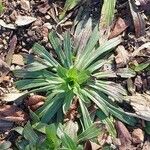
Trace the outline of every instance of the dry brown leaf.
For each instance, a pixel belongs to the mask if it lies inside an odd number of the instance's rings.
[[[116,50],[117,54],[117,57],[116,55],[115,60],[117,65],[117,69],[118,68],[126,66],[129,60],[129,54],[127,50],[126,51],[123,45],[119,45]]]
[[[14,101],[20,98],[23,99],[23,97],[27,96],[25,94],[27,93],[25,92],[20,93],[16,91],[17,92],[12,92],[5,94],[1,96],[0,97],[1,100],[4,101],[9,102]]]
[[[12,60],[13,54],[15,50],[17,43],[17,37],[18,36],[14,35],[13,36],[9,43],[9,49],[7,50],[9,50],[6,57],[6,62],[10,67]]]
[[[110,33],[109,38],[110,39],[116,37],[122,33],[122,32],[126,30],[126,29],[129,25],[129,24],[126,20],[121,18],[122,17],[119,17],[116,22],[113,28]]]
[[[39,5],[38,4],[38,9],[40,13],[45,14],[47,13],[50,8],[50,6],[48,2],[49,1],[45,1],[43,4]]]
[[[117,135],[121,142],[121,146],[119,146],[119,150],[126,150],[127,148],[131,148],[131,142],[132,138],[131,135],[128,130],[122,122],[118,121],[116,121],[115,126],[116,126],[117,134]]]
[[[30,98],[26,100],[26,104],[30,109],[34,111],[38,109],[39,107],[43,105],[46,98],[44,96],[38,95],[33,95],[29,97]]]
[[[133,57],[143,55],[145,54],[142,54],[142,50],[145,50],[146,48],[147,53],[149,53],[149,57],[150,55],[150,42],[146,42],[148,43],[145,43],[142,45],[132,53],[132,54]],[[148,56],[148,55],[147,55],[147,56]]]
[[[17,26],[23,26],[28,25],[37,20],[36,19],[35,17],[28,16],[24,16],[18,15],[16,20],[15,23]]]
[[[7,74],[9,73],[10,69],[10,68],[6,62],[4,62],[0,57],[0,83],[3,82],[4,79]]]
[[[92,150],[92,147],[90,141],[88,141],[85,143],[84,150]]]
[[[135,113],[137,116],[138,117],[148,121],[150,121],[150,94],[141,94],[137,93],[131,96],[127,96],[128,101],[129,101],[131,106],[132,106],[135,111]]]
[[[136,7],[135,3],[133,2],[135,1],[129,0],[129,4],[132,17],[134,25],[136,37],[139,37],[144,35],[145,33],[145,22],[143,18],[142,17],[142,16],[139,11]]]
[[[144,132],[139,128],[135,129],[134,129],[132,133],[132,140],[134,144],[139,144],[143,142],[144,140]]]
[[[4,27],[5,28],[12,29],[16,29],[16,27],[12,24],[6,24],[1,18],[0,20],[0,26]]]
[[[21,8],[28,11],[29,9],[30,11],[30,2],[27,0],[21,0],[20,2]]]
[[[0,106],[0,119],[11,121],[16,123],[20,122],[24,122],[23,123],[27,121],[27,117],[28,118],[26,113],[21,109],[18,107],[14,105],[2,105],[4,106]]]
[[[146,140],[143,146],[142,150],[150,150],[150,139],[148,137],[147,142]]]

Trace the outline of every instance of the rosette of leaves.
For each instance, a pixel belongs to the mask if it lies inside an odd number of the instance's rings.
[[[126,96],[126,92],[122,86],[116,83],[110,81],[104,80],[108,78],[114,77],[114,74],[108,72],[104,72],[99,69],[108,61],[104,57],[106,54],[111,52],[121,41],[120,37],[114,38],[109,40],[101,45],[98,44],[99,36],[98,26],[96,26],[90,35],[88,39],[85,44],[82,44],[83,36],[76,44],[72,42],[72,38],[68,32],[64,33],[64,39],[60,40],[57,35],[54,31],[50,32],[49,37],[50,42],[54,50],[55,54],[48,52],[44,47],[37,43],[35,43],[32,49],[34,53],[38,57],[34,57],[34,61],[30,63],[23,69],[14,71],[16,77],[22,78],[18,81],[16,83],[17,88],[21,90],[29,90],[30,93],[41,92],[47,92],[47,98],[43,106],[38,109],[35,113],[40,117],[41,121],[45,123],[58,121],[63,120],[63,116],[67,113],[75,97],[77,98],[79,105],[78,109],[81,114],[81,119],[83,122],[83,127],[86,129],[92,125],[93,119],[91,119],[90,114],[88,107],[92,105],[96,105],[97,110],[95,114],[100,114],[97,112],[102,111],[106,118],[110,114],[129,124],[134,125],[136,121],[133,116],[126,115],[122,109],[117,106],[117,102],[122,102],[124,94]]]

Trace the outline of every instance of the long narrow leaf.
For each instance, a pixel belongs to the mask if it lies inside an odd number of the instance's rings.
[[[34,50],[34,52],[48,61],[49,61],[49,62],[52,66],[57,67],[58,65],[58,63],[50,54],[44,47],[37,43],[35,43],[32,49]]]
[[[68,67],[72,66],[72,62],[73,64],[72,60],[73,54],[72,56],[72,51],[71,38],[69,33],[67,32],[66,31],[64,38],[64,50],[66,58],[66,62],[68,66]]]
[[[55,32],[53,31],[52,30],[49,34],[49,39],[54,49],[60,60],[63,65],[67,65],[65,63],[65,56],[60,44],[60,42]]]
[[[22,80],[18,81],[15,83],[18,89],[19,88],[21,90],[29,89],[34,88],[35,88],[48,85],[50,83],[48,82],[44,79],[24,79],[26,80]]]

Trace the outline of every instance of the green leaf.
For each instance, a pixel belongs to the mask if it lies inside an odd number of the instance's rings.
[[[44,47],[37,43],[35,43],[32,49],[33,49],[35,53],[42,57],[50,63],[50,65],[54,66],[55,67],[59,66],[58,65],[58,63],[50,54]]]
[[[116,38],[111,39],[106,42],[98,48],[97,49],[93,51],[89,54],[86,56],[84,57],[87,58],[82,61],[82,65],[81,69],[85,69],[91,64],[92,66],[92,62],[96,60],[98,57],[104,53],[109,52],[111,52],[113,48],[114,48],[119,44],[120,44],[122,40],[121,39],[120,37],[116,37]],[[99,61],[98,59],[97,61]]]
[[[40,112],[40,116],[42,116],[41,121],[41,122],[46,123],[48,123],[51,119],[56,113],[60,108],[62,106],[63,102],[63,96],[65,95],[61,94],[58,94],[58,95],[54,97],[51,101],[52,102],[48,104],[47,107],[44,108],[42,112],[45,112],[41,114]]]
[[[98,61],[92,64],[92,65],[87,68],[87,70],[91,71],[89,72],[91,73],[101,68],[108,60],[107,60],[102,59]]]
[[[7,141],[4,142],[0,144],[0,149],[3,150],[8,150],[11,146],[11,142]]]
[[[4,11],[4,7],[1,1],[0,3],[0,14]]]
[[[101,21],[100,22],[102,27],[105,28],[106,28],[112,24],[110,23],[112,23],[115,11],[115,8],[116,0],[110,0],[112,1],[108,0],[104,0],[104,1],[101,14],[101,20],[100,18]]]
[[[123,96],[127,95],[126,94],[126,91],[123,87],[118,84],[108,81],[104,81],[96,80],[96,82],[94,83],[89,84],[90,87],[94,88],[94,89],[104,93],[117,101],[121,102],[123,100]]]
[[[133,126],[137,123],[137,119],[134,117],[125,113],[125,112],[111,101],[109,100],[107,96],[103,95],[105,102],[106,103],[110,113],[111,114],[115,117],[122,121],[123,122],[124,122],[132,126]]]
[[[150,65],[150,63],[140,63],[142,64],[137,64],[139,65],[135,66],[134,70],[137,72],[143,71],[145,69]]]
[[[49,34],[49,39],[55,51],[58,56],[59,59],[64,66],[66,66],[65,61],[65,56],[60,44],[61,43],[58,38],[55,32],[53,31],[52,30]]]
[[[31,109],[29,109],[30,113],[30,117],[32,120],[32,124],[33,124],[40,121],[40,118],[36,115],[35,111],[34,113]]]
[[[79,102],[82,114],[83,124],[84,122],[84,127],[85,129],[89,128],[92,124],[92,119],[91,121],[90,115],[86,107],[82,101],[82,97],[79,95],[78,94],[79,100]]]
[[[99,95],[98,94],[98,93],[94,91],[89,89],[86,89],[81,91],[84,92],[83,94],[88,96],[89,98],[89,100],[90,98],[92,102],[93,101],[108,117],[108,110],[107,106],[104,101],[102,97]]]
[[[62,145],[66,148],[68,148],[68,150],[77,150],[77,145],[65,132],[61,139],[62,141]]]
[[[67,73],[67,77],[76,79],[78,75],[78,73],[77,69],[73,67],[74,68],[69,69]]]
[[[94,123],[93,125],[92,125],[84,131],[78,136],[78,142],[80,142],[92,139],[95,137],[96,137],[100,134],[100,130],[102,129],[98,128],[97,127]]]
[[[150,135],[150,121],[146,121],[145,124],[146,125],[144,129],[145,129],[146,133]]]
[[[80,68],[80,66],[84,65],[82,64],[83,62],[87,57],[88,56],[90,55],[98,41],[100,36],[99,37],[98,24],[94,29],[90,37],[88,42],[87,42],[86,46],[82,52],[79,52],[82,54],[77,54],[80,56],[77,56],[77,59],[75,65],[77,68]]]
[[[28,140],[30,143],[30,144],[35,145],[37,144],[38,140],[39,140],[37,135],[34,131],[30,123],[28,122],[25,126],[23,131],[23,135],[27,141]]]
[[[69,69],[71,67],[73,62],[72,61],[72,55],[73,57],[72,52],[71,38],[69,32],[66,32],[64,38],[64,44],[63,42],[65,57],[66,55],[66,62]]]
[[[109,78],[113,78],[117,77],[115,72],[110,72],[112,71],[108,72],[107,71],[105,72],[98,72],[92,75],[93,76],[97,78],[98,79]]]
[[[105,115],[102,111],[98,110],[96,113],[96,114],[99,118],[101,122],[105,124],[109,133],[110,133],[112,137],[116,138],[117,134],[116,131],[114,124],[115,123],[111,120],[113,119]]]
[[[48,125],[46,128],[46,135],[48,143],[50,149],[54,150],[55,149],[56,150],[58,147],[60,143],[58,138],[56,134],[57,134],[57,130],[54,124],[50,124],[52,125]]]
[[[62,11],[59,18],[62,19],[65,17],[66,12],[74,8],[80,1],[81,0],[66,0],[65,5],[63,9],[63,13]]]
[[[46,64],[41,62],[36,61],[32,63],[31,63],[26,66],[25,65],[25,70],[28,71],[33,71],[31,72],[36,71],[37,71],[45,69],[50,67],[52,67]]]
[[[18,89],[23,90],[28,89],[35,88],[43,86],[49,85],[49,81],[48,83],[45,79],[26,79],[24,80],[20,80],[15,83]]]
[[[66,68],[59,66],[57,68],[57,73],[59,76],[60,77],[64,79],[68,76],[67,75],[68,70]]]
[[[117,71],[117,75],[122,77],[123,78],[130,78],[135,76],[136,74],[137,73],[133,70],[129,68],[119,68]]]
[[[64,114],[66,114],[70,107],[71,106],[74,95],[75,94],[71,91],[70,91],[66,93],[65,92],[65,97],[63,105],[63,110]]]
[[[78,84],[81,84],[85,82],[89,79],[90,75],[89,71],[83,70],[79,72],[77,76],[77,80]]]

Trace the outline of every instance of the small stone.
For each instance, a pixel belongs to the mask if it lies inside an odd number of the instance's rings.
[[[48,21],[51,17],[49,15],[46,15],[45,17]]]
[[[132,133],[132,139],[133,143],[138,144],[142,143],[144,140],[144,132],[139,128],[135,129],[134,130]]]
[[[19,54],[14,54],[12,60],[12,64],[14,64],[18,65],[23,66],[24,64],[23,56]]]
[[[4,45],[0,44],[0,48],[3,48],[3,46]]]
[[[9,16],[12,21],[15,21],[17,17],[17,13],[14,9],[13,12],[9,15],[11,16]]]
[[[47,22],[47,24],[46,22],[43,26],[49,29],[50,31],[52,29],[52,25],[51,24]]]
[[[42,26],[42,20],[38,18],[37,19],[33,24],[33,26]]]
[[[28,11],[29,9],[30,11],[30,2],[27,0],[21,0],[20,2],[21,8]]]

